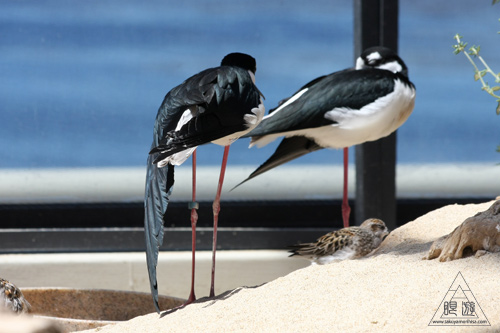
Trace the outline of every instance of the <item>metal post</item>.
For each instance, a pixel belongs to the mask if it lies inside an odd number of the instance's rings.
[[[384,220],[389,229],[394,229],[396,225],[396,186],[395,182],[396,170],[396,132],[387,137],[373,142],[364,143],[355,147],[356,171],[356,201],[355,210],[356,224],[360,225],[366,218],[375,217]],[[354,0],[354,47],[355,59],[366,48],[379,45],[388,47],[397,52],[398,46],[398,0]]]

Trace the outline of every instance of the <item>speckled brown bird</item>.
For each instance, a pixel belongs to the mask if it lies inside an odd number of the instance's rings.
[[[29,303],[24,297],[22,293],[15,285],[4,279],[0,278],[0,312],[4,310],[16,313],[28,313],[32,307]]]
[[[371,218],[366,220],[359,226],[350,227],[331,232],[322,236],[312,243],[304,243],[291,246],[291,256],[300,256],[311,261],[314,264],[327,264],[335,260],[357,259],[366,256],[376,249],[381,243],[384,238],[389,232],[384,222],[379,219]]]

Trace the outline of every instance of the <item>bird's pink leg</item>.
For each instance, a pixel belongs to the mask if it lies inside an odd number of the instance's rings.
[[[344,148],[344,179],[343,194],[342,211],[342,215],[344,227],[345,228],[349,227],[349,220],[351,209],[348,202],[348,147]]]
[[[227,161],[229,150],[230,145],[226,145],[224,149],[224,153],[222,162],[218,187],[215,199],[213,203],[213,215],[214,219],[213,236],[213,242],[212,263],[211,282],[210,293],[209,297],[215,297],[214,289],[215,267],[216,254],[217,238],[217,232],[218,218],[220,210],[220,199]]]
[[[192,268],[191,285],[191,289],[189,297],[184,305],[187,305],[191,303],[196,300],[194,288],[195,284],[195,261],[196,239],[196,227],[198,219],[197,208],[198,210],[198,204],[196,201],[196,149],[192,155],[192,201],[189,205],[189,208],[191,208],[191,216],[192,238]]]

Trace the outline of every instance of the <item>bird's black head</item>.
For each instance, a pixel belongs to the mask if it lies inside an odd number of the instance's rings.
[[[365,50],[362,53],[358,58],[356,62],[356,69],[371,68],[375,68],[387,70],[391,71],[395,73],[400,73],[408,77],[408,68],[400,57],[394,52],[390,49],[385,47],[379,46],[375,46],[377,47],[372,47]]]
[[[221,62],[221,66],[234,66],[242,68],[250,71],[255,74],[256,72],[256,60],[251,56],[247,54],[241,53],[231,53],[227,55],[226,55]]]

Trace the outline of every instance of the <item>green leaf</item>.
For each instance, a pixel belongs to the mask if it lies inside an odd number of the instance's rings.
[[[493,0],[492,5],[494,5],[500,2],[500,0]]]
[[[469,48],[469,55],[474,56],[478,56],[480,51],[480,46],[473,45],[473,46]]]
[[[453,45],[454,50],[454,54],[459,54],[459,53],[464,51],[467,45],[468,44],[461,41],[462,36],[458,34],[457,33],[454,37],[454,38],[457,42],[458,43]]]
[[[496,110],[496,114],[499,115],[500,115],[500,100],[498,100],[498,104]]]
[[[487,74],[487,70],[482,70],[478,72],[476,70],[474,77],[475,81],[477,81],[481,78],[479,77],[483,77]]]
[[[492,91],[496,91],[500,90],[500,86],[495,86],[491,88]]]

